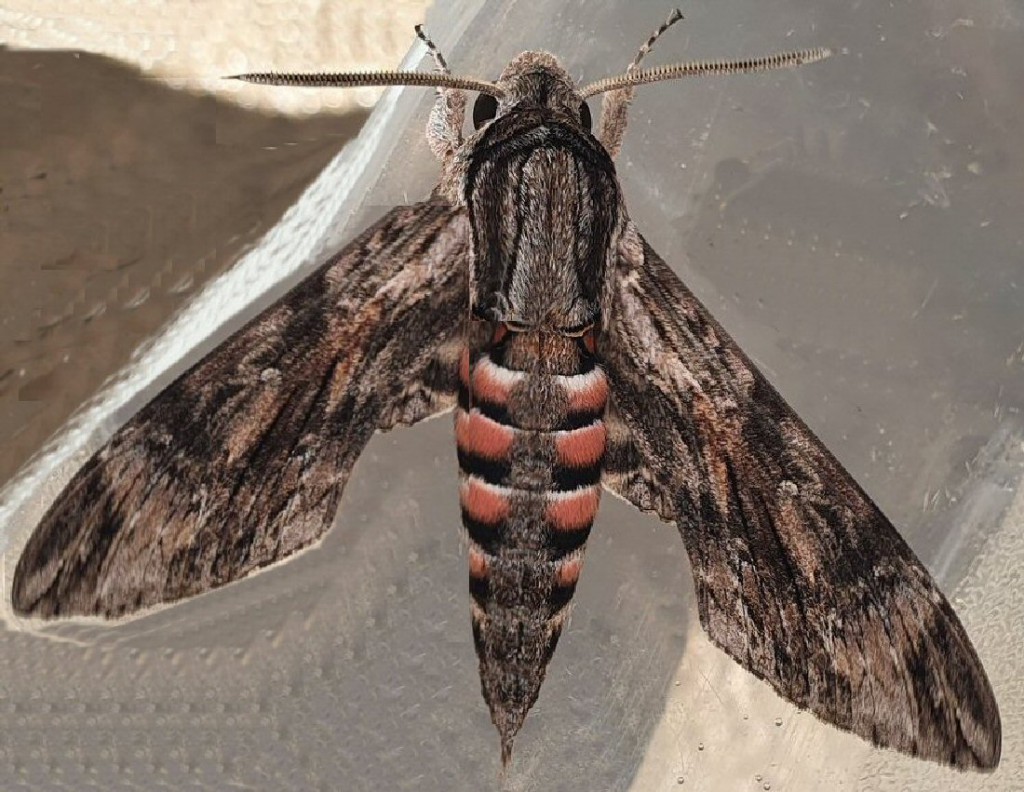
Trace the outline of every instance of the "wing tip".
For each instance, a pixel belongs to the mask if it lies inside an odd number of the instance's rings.
[[[31,563],[34,557],[24,551],[15,569],[11,591],[11,607],[16,616],[27,618],[45,618],[49,615],[47,611],[45,586],[40,579],[44,573],[45,569],[36,564]]]
[[[973,770],[990,774],[999,766],[1001,758],[1002,739],[1001,720],[994,698],[990,698],[985,708],[989,716],[988,720],[969,734],[964,734],[964,750],[959,758],[963,760],[952,762],[953,766],[963,770]]]

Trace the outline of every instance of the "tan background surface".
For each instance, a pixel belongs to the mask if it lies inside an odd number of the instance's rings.
[[[131,352],[208,280],[224,270],[272,224],[362,124],[379,91],[273,91],[221,80],[218,76],[251,69],[395,68],[413,41],[413,25],[422,21],[427,2],[365,3],[251,3],[115,0],[104,2],[43,2],[13,0],[0,9],[0,317],[0,480],[5,482],[103,381],[126,363]]]

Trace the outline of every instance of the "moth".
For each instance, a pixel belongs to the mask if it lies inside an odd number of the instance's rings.
[[[679,527],[692,567],[700,622],[713,642],[783,697],[821,719],[882,746],[963,768],[992,769],[1000,761],[1001,725],[993,692],[964,628],[924,566],[877,507],[643,238],[628,213],[614,167],[636,86],[685,76],[750,72],[820,61],[828,50],[814,49],[756,58],[640,68],[657,37],[682,16],[677,11],[648,39],[624,73],[580,88],[552,55],[530,50],[513,59],[495,82],[455,76],[419,27],[436,71],[238,76],[251,82],[308,86],[411,85],[438,89],[426,136],[441,165],[441,181],[426,201],[394,210],[187,371],[137,413],[79,470],[36,527],[16,566],[11,599],[19,614],[47,618],[86,614],[112,618],[216,589],[316,542],[332,523],[349,472],[372,434],[454,410],[462,521],[468,546],[471,621],[484,698],[499,733],[503,764],[538,693],[568,615],[603,488]],[[475,92],[472,134],[462,134],[469,92]],[[605,95],[596,132],[586,100]]]

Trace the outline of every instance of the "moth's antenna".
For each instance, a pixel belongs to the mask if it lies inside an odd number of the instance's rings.
[[[445,88],[485,93],[499,99],[504,98],[504,92],[494,83],[474,78],[468,78],[452,75],[444,58],[419,24],[415,28],[418,37],[426,46],[438,70],[434,73],[399,71],[347,72],[333,73],[295,73],[257,72],[232,75],[225,78],[263,85],[301,87],[335,87],[404,86]]]
[[[658,38],[674,24],[684,18],[680,10],[676,8],[670,14],[664,23],[657,29],[653,32],[646,42],[642,45],[633,61],[627,68],[627,73],[635,70],[643,59],[651,50]]]
[[[504,98],[504,93],[496,84],[478,79],[458,77],[450,74],[401,71],[374,71],[369,72],[311,73],[254,72],[228,76],[224,78],[265,85],[299,87],[336,87],[399,86],[434,87],[481,92],[499,99]]]
[[[828,48],[814,48],[747,59],[696,61],[629,71],[625,74],[601,80],[584,87],[579,94],[584,100],[597,94],[632,86],[685,77],[709,75],[723,75],[744,72],[756,72],[808,64],[830,57],[832,53]]]
[[[450,70],[442,54],[425,31],[421,24],[417,24],[414,28],[417,36],[424,44],[435,63],[437,70],[444,74],[451,74]]]

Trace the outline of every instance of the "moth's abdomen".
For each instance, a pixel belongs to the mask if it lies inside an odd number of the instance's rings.
[[[593,358],[593,337],[571,338],[545,333],[509,333],[500,325],[489,346],[473,355],[468,349],[462,359],[459,405],[456,415],[462,517],[468,540],[474,641],[480,661],[483,693],[502,737],[503,755],[507,760],[513,739],[533,703],[558,640],[580,574],[584,547],[597,512],[606,439],[604,416],[608,394],[606,377]]]

